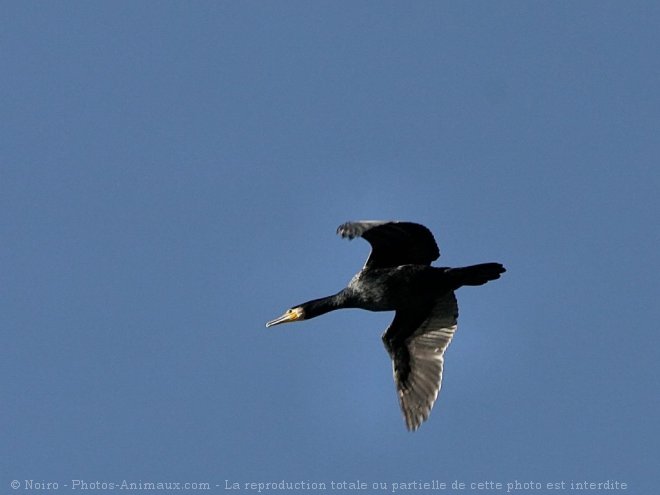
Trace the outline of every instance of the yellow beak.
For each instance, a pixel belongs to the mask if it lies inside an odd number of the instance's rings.
[[[288,310],[281,316],[277,318],[266,323],[266,328],[273,326],[284,323],[296,321],[302,319],[304,314],[301,308],[294,308]]]

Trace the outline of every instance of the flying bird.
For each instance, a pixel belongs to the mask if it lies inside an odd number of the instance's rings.
[[[458,308],[454,291],[463,286],[478,286],[499,278],[506,270],[500,263],[485,263],[460,268],[434,267],[430,265],[441,255],[430,229],[417,223],[393,221],[359,221],[341,224],[336,232],[343,238],[353,239],[360,236],[371,244],[371,252],[364,266],[351,280],[347,286],[336,294],[296,305],[277,318],[266,323],[266,327],[294,321],[310,319],[334,310],[345,308],[357,308],[373,311],[395,311],[394,319],[381,337],[392,360],[394,378],[400,404],[408,430],[414,431],[428,418],[441,387],[445,352],[457,328]]]

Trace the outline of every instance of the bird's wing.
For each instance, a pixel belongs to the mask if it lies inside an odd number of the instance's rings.
[[[394,320],[383,336],[385,346],[392,360],[394,376],[400,404],[408,430],[414,431],[427,419],[440,390],[443,370],[444,354],[457,328],[458,308],[454,293],[450,292],[436,300],[434,304],[425,309],[397,311]]]
[[[424,225],[408,222],[382,221],[362,221],[343,223],[336,231],[341,237],[352,239],[356,237],[361,237],[368,241],[372,247],[371,253],[365,264],[365,268],[384,268],[410,264],[429,265],[439,257],[440,253],[432,233]]]

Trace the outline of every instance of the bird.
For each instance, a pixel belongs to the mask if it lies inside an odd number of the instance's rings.
[[[339,235],[350,240],[361,237],[371,245],[371,251],[362,269],[353,277],[345,288],[330,296],[312,300],[292,307],[281,316],[266,323],[266,327],[313,318],[341,308],[357,308],[372,311],[395,311],[393,320],[381,337],[392,362],[393,374],[400,406],[408,431],[416,431],[429,416],[441,388],[444,364],[444,355],[457,329],[458,306],[454,291],[463,286],[479,286],[499,278],[506,270],[502,264],[491,262],[456,268],[430,266],[441,254],[431,231],[421,224],[405,221],[370,221],[343,222],[336,231]]]

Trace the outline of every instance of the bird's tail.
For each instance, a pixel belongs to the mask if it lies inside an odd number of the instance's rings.
[[[482,285],[492,280],[500,278],[500,275],[506,271],[502,264],[498,263],[485,263],[459,268],[453,268],[449,270],[449,274],[454,282],[456,288],[463,286],[477,286]]]

